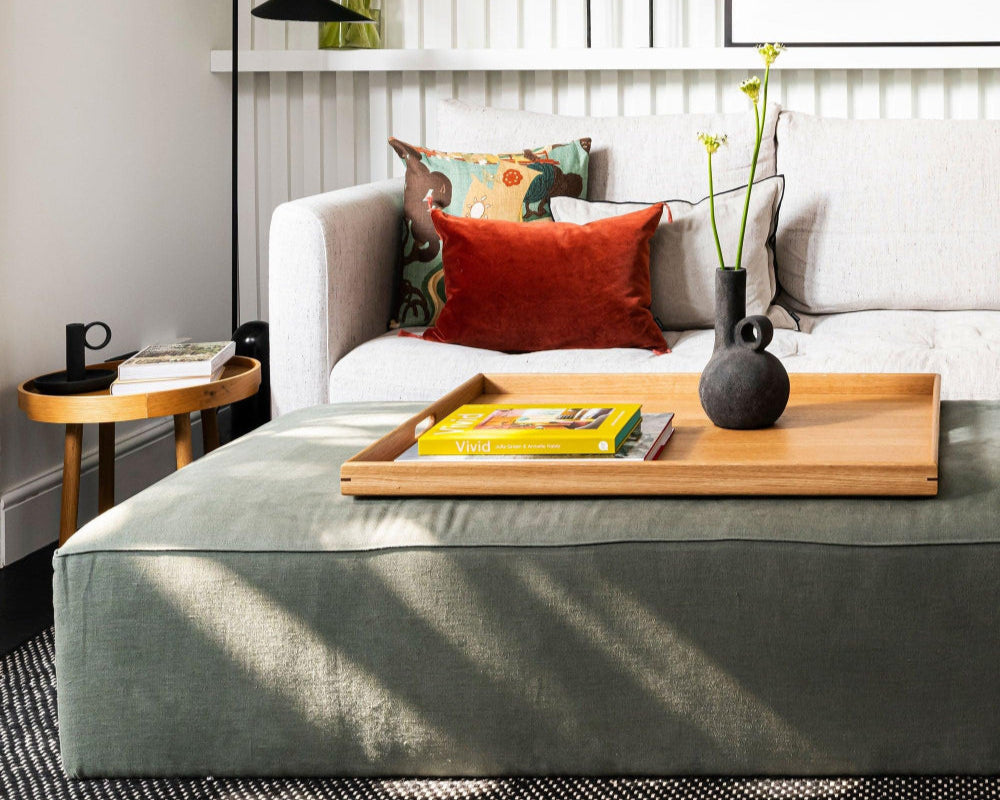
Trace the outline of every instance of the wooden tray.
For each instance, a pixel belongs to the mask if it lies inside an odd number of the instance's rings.
[[[540,374],[478,374],[341,465],[341,492],[347,495],[404,496],[491,495],[933,495],[937,494],[940,376],[933,374],[791,374],[791,396],[787,410],[774,428],[754,431],[733,431],[714,428],[702,410],[697,395],[698,374],[620,374],[616,375]],[[610,459],[465,462],[393,461],[416,441],[417,434],[464,403],[559,402],[581,403],[640,402],[647,413],[674,411],[675,433],[657,461],[643,462]]]

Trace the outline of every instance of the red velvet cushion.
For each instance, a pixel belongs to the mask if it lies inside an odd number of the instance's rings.
[[[649,243],[663,212],[663,204],[583,225],[567,223],[525,223],[451,216],[436,208],[430,214],[442,242],[446,301],[435,326],[424,332],[423,339],[510,352],[573,348],[640,347],[668,353],[665,340],[650,311]]]

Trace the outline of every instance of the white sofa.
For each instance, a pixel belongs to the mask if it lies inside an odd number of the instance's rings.
[[[944,399],[999,399],[1000,383],[1000,121],[828,120],[772,107],[756,177],[784,174],[787,182],[776,235],[777,302],[796,313],[800,330],[777,330],[771,349],[791,372],[938,372]],[[477,372],[699,372],[711,354],[711,330],[667,331],[671,354],[657,356],[641,349],[573,350],[512,354],[427,342],[388,331],[402,222],[402,178],[292,201],[275,210],[270,241],[270,305],[273,403],[276,414],[326,402],[434,399]],[[638,118],[577,118],[483,108],[446,100],[439,109],[438,135],[426,144],[448,150],[507,151],[585,136],[593,137],[589,198],[615,200],[701,199],[706,193],[704,155],[694,138],[698,130],[728,132],[731,146],[715,159],[717,190],[744,184],[748,172],[750,123],[745,115],[682,115]]]

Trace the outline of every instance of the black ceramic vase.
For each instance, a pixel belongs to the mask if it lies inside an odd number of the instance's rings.
[[[789,379],[783,364],[765,349],[773,337],[773,325],[766,316],[746,316],[746,270],[718,269],[716,273],[716,312],[714,353],[703,371],[699,384],[699,394],[702,406],[710,420],[718,427],[732,429],[757,429],[772,426],[784,411],[789,397]]]

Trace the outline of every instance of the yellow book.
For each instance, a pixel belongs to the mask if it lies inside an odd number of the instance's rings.
[[[641,406],[637,404],[590,406],[557,404],[507,405],[469,404],[460,407],[418,438],[418,455],[614,455],[640,422]]]

